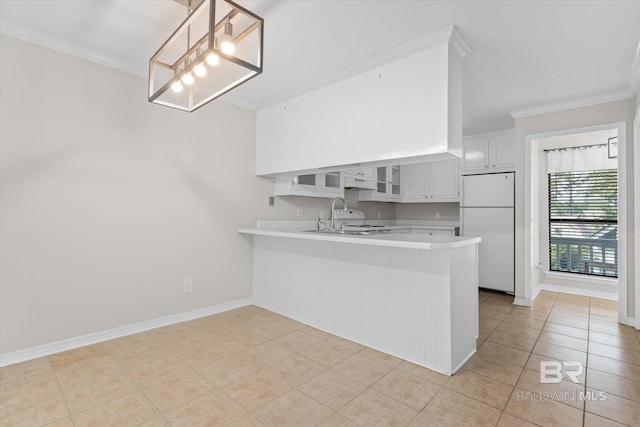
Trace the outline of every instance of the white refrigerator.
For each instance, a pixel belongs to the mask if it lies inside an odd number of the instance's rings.
[[[515,256],[514,202],[515,182],[515,173],[496,173],[495,174],[469,175],[462,177],[461,225],[461,235],[466,236],[478,236],[482,239],[478,249],[479,255],[479,286],[483,288],[513,293],[515,289]]]

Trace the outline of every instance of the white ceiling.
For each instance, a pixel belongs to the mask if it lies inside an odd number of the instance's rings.
[[[640,76],[640,1],[523,1],[329,0],[235,0],[265,19],[264,73],[226,95],[228,101],[253,108],[261,108],[325,81],[326,77],[381,53],[424,37],[453,24],[473,52],[464,60],[464,133],[469,134],[514,127],[510,112],[572,102],[583,98],[616,99],[633,96]],[[186,9],[170,0],[0,0],[0,32],[109,65],[142,76],[147,76],[149,59],[186,16]]]

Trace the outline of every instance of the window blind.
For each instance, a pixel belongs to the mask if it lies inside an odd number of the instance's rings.
[[[618,272],[617,181],[617,169],[605,169],[600,170],[548,173],[549,191],[549,242],[550,270],[559,271],[613,277],[617,277]]]

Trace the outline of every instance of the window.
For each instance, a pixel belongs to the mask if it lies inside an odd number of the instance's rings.
[[[548,173],[549,197],[549,263],[551,271],[567,272],[612,277],[618,277],[617,173],[617,169],[602,169],[582,171]]]

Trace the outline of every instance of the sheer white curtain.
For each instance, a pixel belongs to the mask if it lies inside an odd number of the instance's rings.
[[[607,144],[597,145],[578,147],[573,147],[550,150],[547,151],[547,173],[570,172],[610,169],[617,169],[617,158],[609,158],[609,148]]]

